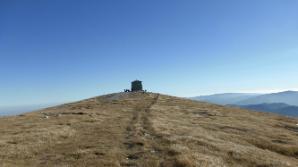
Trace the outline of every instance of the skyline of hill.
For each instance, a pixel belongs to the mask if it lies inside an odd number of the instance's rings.
[[[275,104],[283,103],[288,105],[289,112],[293,112],[297,108],[290,104],[296,104],[296,102],[298,107],[298,101],[296,100],[296,96],[298,100],[298,91],[286,91],[282,92],[272,93],[267,94],[255,93],[227,93],[207,95],[192,97],[189,99],[202,101],[222,105],[233,105],[249,109],[259,106],[261,108],[257,111],[267,111],[271,112],[276,110],[277,109]],[[45,108],[64,103],[54,103],[52,104],[29,105],[20,106],[16,106],[0,107],[0,116],[4,116],[15,115]],[[282,111],[277,113],[282,114]],[[273,110],[270,108],[276,108]],[[289,115],[288,113],[284,115]],[[272,106],[268,105],[272,104]],[[266,106],[268,109],[266,110]],[[298,114],[298,109],[297,112]],[[289,114],[292,115],[294,114]]]

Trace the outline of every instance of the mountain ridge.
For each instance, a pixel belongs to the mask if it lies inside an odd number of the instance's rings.
[[[283,91],[285,92],[280,92],[276,93],[266,94],[254,97],[244,100],[241,101],[236,104],[240,105],[244,105],[266,103],[284,103],[289,105],[298,106],[298,92],[296,91]]]
[[[282,115],[298,117],[298,106],[293,106],[283,103],[264,103],[260,104],[244,105],[240,105],[236,106],[239,107],[252,110],[266,112],[271,112],[276,113]]]
[[[298,91],[292,91],[288,90],[290,91],[285,91],[281,92],[264,94],[252,93],[226,93],[218,94],[206,95],[202,96],[190,97],[190,99],[197,100],[199,100],[213,103],[218,104],[226,105],[229,104],[246,105],[251,104],[272,103],[284,103],[290,105],[298,106]]]
[[[286,91],[282,92],[266,94],[250,94],[236,93],[216,94],[208,96],[200,96],[190,99],[208,102],[221,105],[226,105],[239,107],[252,110],[258,111],[278,113],[279,114],[289,116],[298,116],[298,92],[296,91]],[[287,105],[286,108],[282,106]]]
[[[239,102],[245,99],[247,99],[251,97],[255,97],[261,94],[251,93],[220,93],[222,94],[217,94],[201,96],[191,97],[190,99],[203,101],[207,102],[211,102],[217,104],[225,105],[230,104],[234,104]]]

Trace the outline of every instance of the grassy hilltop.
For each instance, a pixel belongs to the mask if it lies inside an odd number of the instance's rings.
[[[148,167],[237,167],[241,166],[248,167],[294,167],[298,166],[298,119],[283,117],[267,113],[250,112],[245,110],[232,108],[163,95],[151,93],[117,93],[89,99],[74,103],[59,106],[17,116],[5,117],[0,118],[0,166],[6,167],[25,166],[57,166],[62,167],[75,166],[79,167],[83,166]]]

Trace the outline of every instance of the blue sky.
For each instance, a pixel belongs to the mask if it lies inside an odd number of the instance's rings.
[[[180,96],[190,96],[226,92],[266,92],[298,88],[298,0],[207,0],[203,1],[193,0],[182,1],[178,0],[125,0],[91,0],[85,1],[81,0],[0,0],[0,106],[10,106],[44,104],[72,101],[112,92],[117,92],[130,87],[130,81],[136,79],[144,80],[144,86],[146,90]]]

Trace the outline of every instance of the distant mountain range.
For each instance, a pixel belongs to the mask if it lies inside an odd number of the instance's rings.
[[[282,92],[269,94],[260,95],[255,97],[249,98],[245,100],[242,100],[237,103],[240,105],[247,105],[265,103],[284,103],[290,105],[298,106],[298,92],[294,91],[284,91],[286,92]]]
[[[272,112],[284,115],[293,116],[298,116],[298,92],[296,91],[286,91],[284,92],[275,93],[267,94],[257,94],[237,93],[233,93],[217,94],[206,96],[201,96],[193,97],[190,99],[196,100],[223,105],[228,105],[237,106],[243,108],[259,111]]]
[[[241,93],[226,93],[222,94],[218,94],[203,96],[192,97],[191,99],[196,100],[208,102],[222,105],[237,104],[238,104],[238,102],[247,100],[251,98],[253,98],[259,96],[259,94],[255,94]]]
[[[247,105],[241,105],[238,107],[251,110],[267,112],[271,112],[283,115],[292,116],[298,116],[298,106],[293,106],[282,103],[262,103],[264,104]]]

